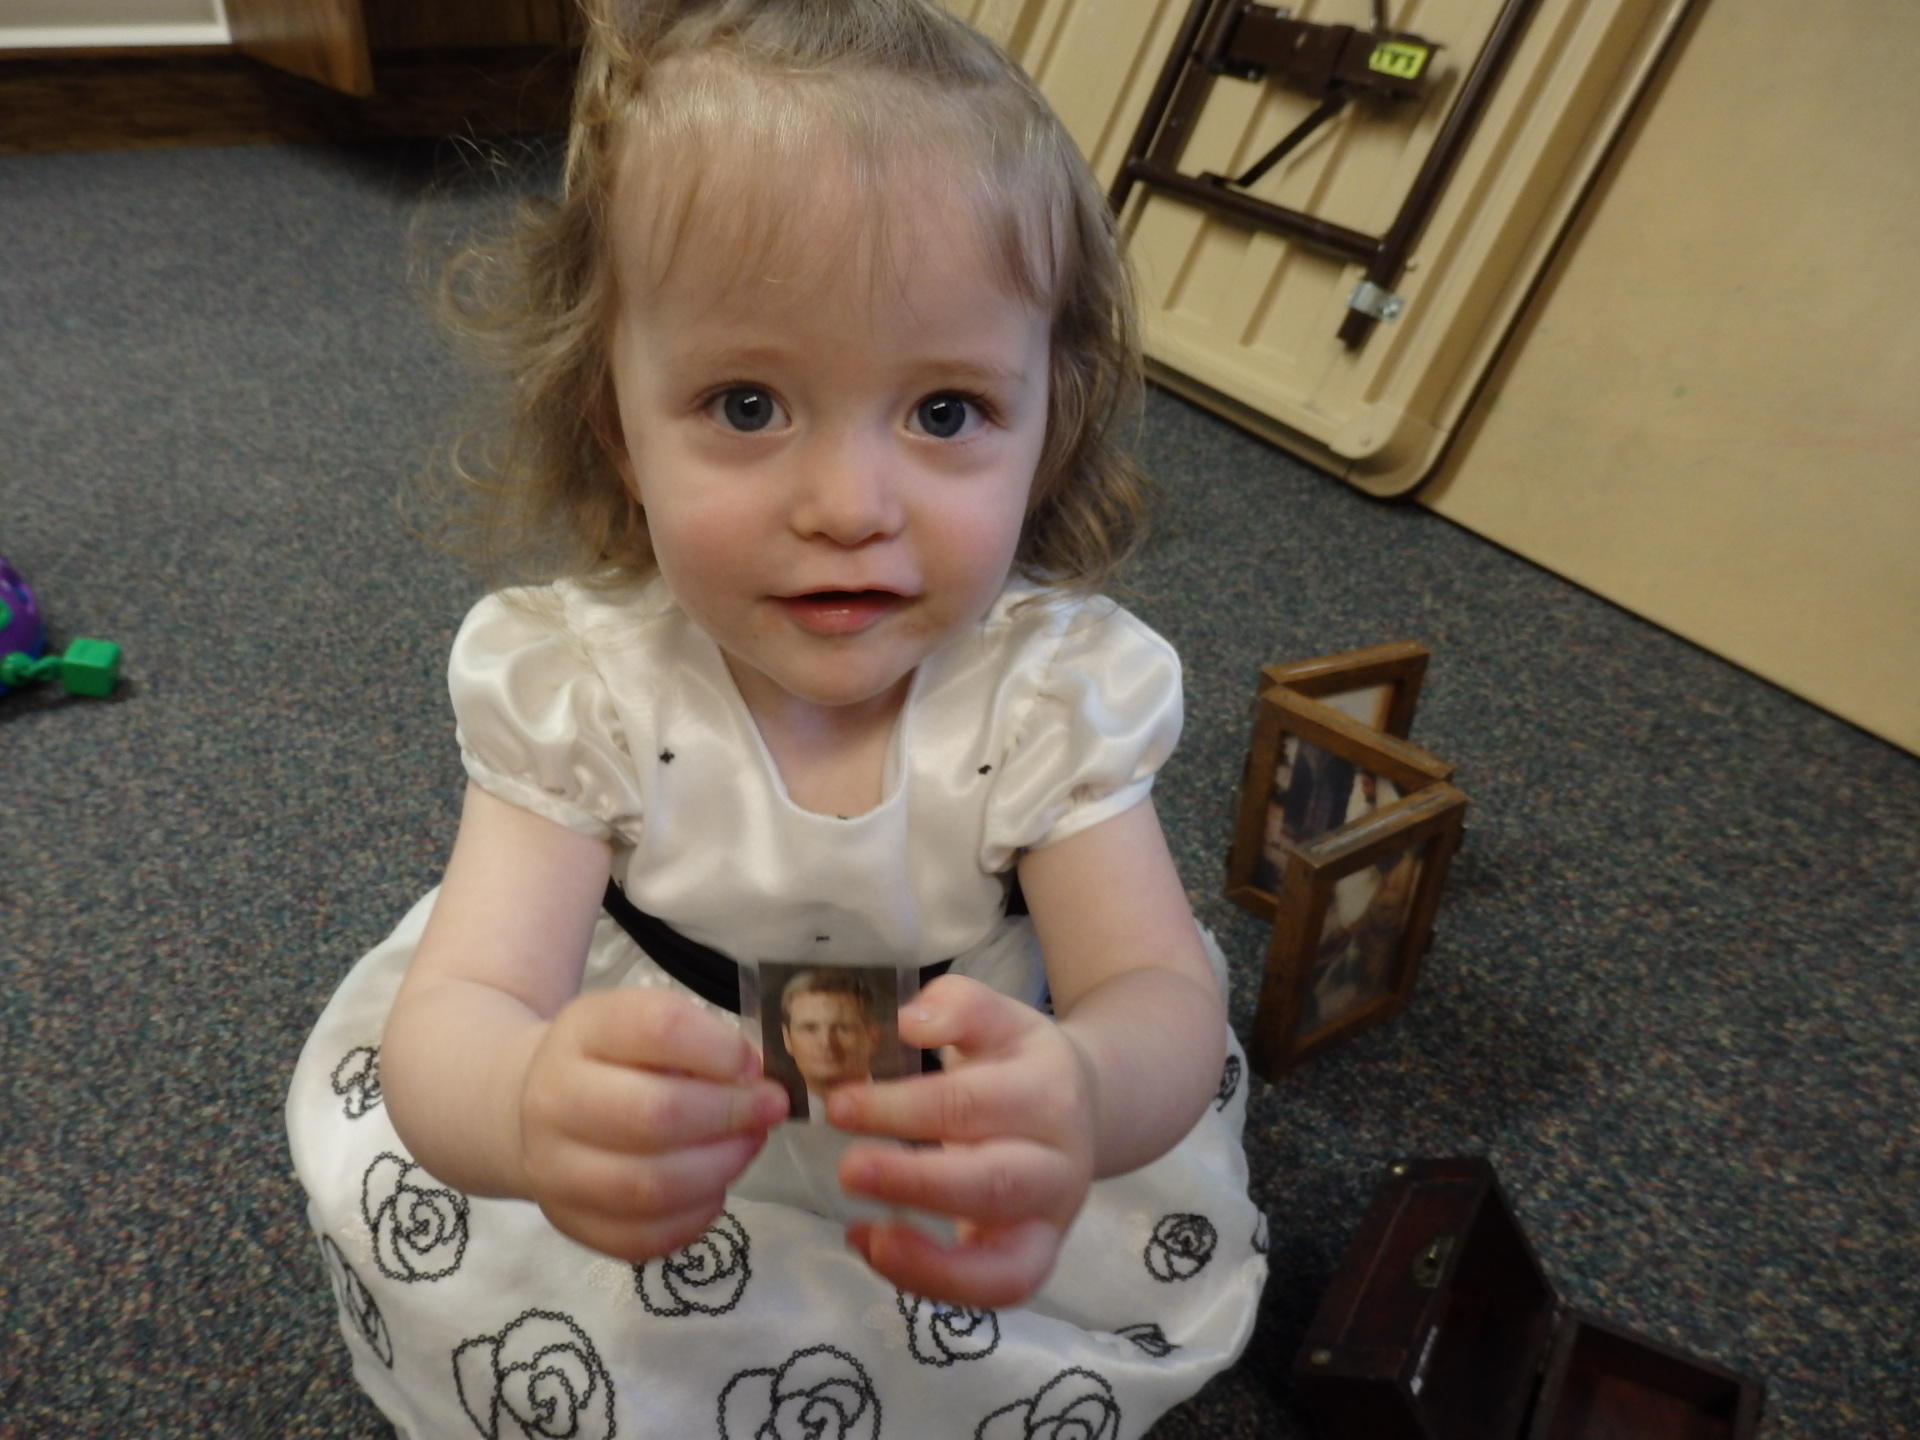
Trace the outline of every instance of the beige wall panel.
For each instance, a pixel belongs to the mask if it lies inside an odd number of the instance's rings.
[[[1799,0],[1715,0],[1702,13],[1671,74],[1495,379],[1495,394],[1423,500],[1442,513],[1911,750],[1920,751],[1920,265],[1920,97],[1909,62],[1920,50],[1920,10],[1901,0],[1857,0],[1812,12]]]

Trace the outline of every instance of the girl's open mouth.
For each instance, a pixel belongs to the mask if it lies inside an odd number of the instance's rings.
[[[780,605],[803,628],[820,635],[842,635],[860,633],[902,604],[903,597],[893,592],[880,590],[856,591],[822,591],[781,598]]]

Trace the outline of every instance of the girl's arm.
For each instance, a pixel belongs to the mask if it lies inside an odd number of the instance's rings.
[[[1087,1053],[1096,1077],[1095,1176],[1106,1179],[1156,1160],[1186,1135],[1218,1093],[1226,1052],[1225,1002],[1150,799],[1063,842],[1027,853],[1020,865],[1021,882],[1046,961],[1056,1019]]]
[[[849,1236],[876,1269],[906,1290],[969,1305],[1001,1305],[1021,1300],[1044,1281],[1092,1180],[1137,1168],[1166,1152],[1189,1131],[1216,1094],[1226,1051],[1223,1001],[1150,801],[1023,859],[1019,875],[1047,961],[1056,1017],[1049,1018],[972,981],[949,976],[930,986],[901,1016],[901,1036],[921,1046],[950,1046],[951,1064],[943,1074],[834,1092],[829,1118],[845,1128],[911,1140],[944,1142],[936,1151],[859,1145],[844,1157],[840,1179],[851,1192],[959,1217],[959,1244],[943,1247],[908,1225],[855,1226]]]
[[[759,1077],[757,1056],[738,1031],[674,992],[647,988],[578,994],[587,951],[611,864],[608,846],[469,786],[458,836],[434,909],[389,1017],[381,1052],[382,1087],[396,1128],[418,1162],[441,1180],[474,1194],[537,1199],[558,1228],[589,1245],[631,1260],[662,1253],[692,1238],[718,1213],[726,1184],[757,1152],[769,1123],[787,1112],[785,1091]]]

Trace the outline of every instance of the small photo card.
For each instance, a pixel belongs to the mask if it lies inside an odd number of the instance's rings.
[[[1408,739],[1430,652],[1417,642],[1399,641],[1317,658],[1263,667],[1260,688],[1262,692],[1280,686],[1316,700],[1372,728],[1402,739]]]
[[[1288,855],[1248,1054],[1254,1069],[1271,1080],[1314,1055],[1398,1014],[1409,1003],[1428,942],[1444,876],[1460,839],[1468,798],[1447,783],[1435,782],[1388,806],[1292,849]]]
[[[1267,921],[1275,918],[1287,857],[1292,850],[1451,777],[1454,767],[1420,748],[1284,686],[1268,689],[1258,697],[1255,723],[1227,868],[1226,897]]]
[[[898,1011],[917,994],[919,976],[917,968],[764,961],[755,966],[741,966],[741,1015],[761,1048],[765,1073],[785,1086],[790,1098],[789,1119],[825,1124],[825,1097],[837,1085],[853,1081],[892,1079],[921,1072],[921,1052],[899,1038]]]

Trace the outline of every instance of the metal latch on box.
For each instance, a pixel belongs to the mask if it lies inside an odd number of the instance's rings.
[[[1447,1260],[1456,1242],[1454,1236],[1443,1236],[1435,1239],[1416,1255],[1412,1264],[1413,1279],[1416,1286],[1429,1289],[1437,1288]]]
[[[1348,308],[1378,321],[1395,321],[1405,309],[1405,299],[1368,279],[1362,279],[1349,295]]]

